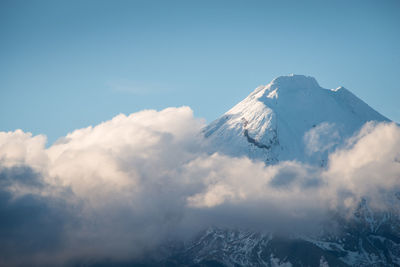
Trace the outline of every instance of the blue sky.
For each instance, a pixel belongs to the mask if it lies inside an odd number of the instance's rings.
[[[208,121],[215,119],[261,84],[266,84],[277,76],[293,73],[314,76],[323,88],[346,87],[382,114],[396,121],[400,121],[399,89],[400,65],[400,1],[165,1],[4,1],[0,1],[0,131],[20,129],[37,134],[47,134],[50,143],[71,131],[107,120],[120,113],[130,113],[145,109],[160,109],[171,106],[189,105],[198,117],[204,117]]]

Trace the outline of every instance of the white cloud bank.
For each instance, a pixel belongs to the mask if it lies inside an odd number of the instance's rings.
[[[296,162],[284,162],[271,166],[245,158],[234,158],[219,154],[208,155],[205,151],[200,133],[205,121],[194,118],[190,107],[165,109],[161,111],[147,110],[126,116],[120,115],[96,126],[74,131],[48,148],[45,147],[46,138],[42,135],[36,136],[18,130],[13,132],[0,132],[0,212],[6,220],[0,223],[0,235],[4,237],[0,249],[0,265],[16,264],[26,261],[34,263],[65,263],[75,259],[134,259],[153,249],[166,240],[187,237],[210,225],[225,227],[242,227],[268,231],[293,229],[299,231],[312,227],[325,220],[330,212],[339,212],[346,216],[352,212],[361,198],[366,197],[373,208],[379,210],[392,209],[396,191],[400,193],[400,128],[393,123],[367,124],[343,146],[330,155],[327,166],[323,168],[309,166]],[[314,134],[307,137],[311,140],[315,151],[327,149],[317,147],[320,140]]]

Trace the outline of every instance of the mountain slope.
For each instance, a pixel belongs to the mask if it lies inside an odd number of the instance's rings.
[[[327,154],[345,139],[355,133],[366,121],[390,121],[377,112],[349,91],[342,87],[332,90],[321,88],[314,78],[301,75],[290,75],[276,78],[266,86],[261,86],[257,88],[247,97],[219,118],[206,127],[203,132],[209,143],[210,152],[219,151],[232,156],[249,156],[250,158],[262,160],[268,163],[274,163],[285,160],[294,160],[323,165],[326,160]]]
[[[390,121],[346,89],[342,87],[332,90],[321,88],[314,78],[300,75],[290,75],[276,78],[270,84],[256,88],[251,94],[219,118],[207,126],[203,131],[210,152],[220,152],[233,156],[245,156],[272,164],[287,160],[294,160],[316,165],[324,166],[327,162],[328,154],[356,133],[367,121]],[[284,237],[276,236],[272,233],[263,233],[241,230],[210,228],[170,258],[175,265],[192,266],[400,266],[400,223],[399,202],[393,203],[393,211],[373,213],[365,199],[361,199],[359,206],[349,218],[343,218],[334,214],[327,225],[321,225],[321,234],[317,236],[302,236]],[[333,225],[337,231],[330,231]]]

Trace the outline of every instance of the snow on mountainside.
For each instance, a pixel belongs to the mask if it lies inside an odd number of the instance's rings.
[[[203,133],[206,138],[210,152],[218,151],[233,156],[246,156],[272,164],[287,160],[295,160],[311,164],[325,165],[329,154],[337,147],[345,144],[347,138],[352,137],[367,121],[390,121],[369,106],[345,88],[341,87],[332,90],[321,88],[314,78],[301,75],[290,75],[276,78],[270,84],[256,88],[250,95],[204,129]],[[211,228],[169,258],[171,266],[400,266],[400,223],[399,202],[393,203],[390,211],[373,213],[364,198],[360,203],[353,216],[345,219],[333,214],[329,225],[322,225],[324,230],[316,236],[280,237],[270,233],[263,233],[241,230]],[[336,228],[335,233],[329,230],[332,225]]]
[[[280,76],[267,85],[258,87],[247,97],[219,118],[206,127],[203,132],[209,143],[211,152],[218,151],[234,156],[249,156],[250,158],[263,160],[267,163],[274,163],[285,160],[296,160],[316,164],[324,165],[327,156],[335,147],[360,129],[362,125],[368,121],[390,121],[377,112],[345,88],[341,87],[331,90],[322,88],[314,78],[306,76],[293,74],[288,76]]]
[[[325,165],[329,154],[337,147],[346,143],[346,139],[354,135],[367,121],[390,121],[343,87],[332,90],[321,88],[314,78],[300,75],[290,75],[276,78],[270,84],[256,88],[250,95],[204,129],[203,133],[206,138],[208,147],[211,153],[217,151],[233,156],[246,156],[272,164],[287,160],[295,160],[310,164]],[[211,227],[192,241],[176,250],[167,260],[165,266],[385,266],[400,266],[400,230],[399,193],[388,211],[374,211],[370,208],[367,200],[362,198],[354,214],[344,217],[338,213],[332,213],[326,223],[314,235],[288,235],[280,236],[272,232],[260,232],[243,229],[227,229]]]

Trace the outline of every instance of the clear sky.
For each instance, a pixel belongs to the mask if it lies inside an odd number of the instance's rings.
[[[274,77],[293,73],[314,76],[323,88],[346,87],[378,111],[393,120],[400,121],[400,1],[196,1],[192,0],[180,1],[54,1],[10,1],[0,0],[0,131],[20,129],[37,134],[47,134],[50,143],[71,131],[107,120],[120,113],[130,113],[145,109],[161,109],[166,107],[188,105],[194,110],[196,116],[212,121],[249,94],[257,85],[269,83]]]

